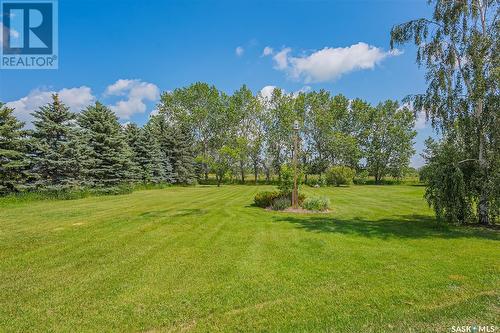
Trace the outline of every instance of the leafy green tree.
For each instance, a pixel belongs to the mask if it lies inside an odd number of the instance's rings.
[[[311,92],[307,94],[306,101],[308,110],[305,121],[306,144],[308,148],[308,152],[314,158],[310,159],[311,163],[308,169],[315,172],[319,173],[320,177],[326,169],[328,165],[328,157],[330,153],[329,145],[331,144],[331,137],[335,120],[330,93],[324,90],[320,90],[319,92]],[[315,166],[313,169],[313,163]]]
[[[213,158],[210,162],[210,168],[214,171],[216,176],[217,185],[219,188],[226,175],[230,170],[232,166],[238,160],[240,156],[238,149],[230,146],[222,146],[217,152]]]
[[[255,176],[255,181],[257,181],[258,166],[260,158],[260,153],[263,137],[260,114],[261,110],[261,106],[259,101],[245,85],[244,85],[232,95],[229,100],[229,105],[230,111],[234,116],[235,121],[234,124],[225,124],[233,126],[238,157],[239,170],[242,183],[245,183],[245,168],[249,160],[251,160]]]
[[[60,101],[58,95],[54,93],[52,102],[40,107],[38,110],[33,113],[34,121],[34,129],[32,133],[32,143],[33,148],[31,153],[33,162],[32,171],[36,178],[35,185],[38,188],[56,190],[66,189],[80,184],[81,180],[81,162],[83,149],[77,128],[75,122],[76,114],[72,113],[66,105]]]
[[[417,133],[413,129],[415,121],[413,113],[408,108],[404,107],[400,108],[397,102],[389,100],[379,104],[376,108],[372,109],[370,117],[371,127],[367,138],[365,154],[368,170],[375,178],[375,183],[379,184],[383,177],[390,173],[401,174],[408,168],[410,159],[414,152],[413,145],[413,140]]]
[[[96,101],[95,105],[89,106],[80,115],[78,119],[78,123],[82,130],[84,142],[88,149],[86,179],[90,186],[99,187],[109,187],[133,180],[132,169],[133,171],[132,152],[126,141],[124,132],[116,116],[109,108]]]
[[[218,140],[217,135],[217,128],[224,125],[218,120],[221,109],[226,108],[225,102],[222,93],[214,86],[210,86],[205,83],[198,82],[186,87],[173,90],[175,91],[163,93],[157,107],[159,114],[164,115],[168,122],[182,127],[191,133],[185,133],[193,138],[194,142],[193,152],[198,156],[197,160],[201,162],[201,166],[205,179],[208,179],[208,175],[209,171],[207,162],[212,152],[219,148],[213,146],[213,142]]]
[[[432,18],[420,18],[393,27],[391,34],[391,47],[413,41],[417,48],[417,63],[426,67],[427,89],[424,93],[408,97],[416,111],[426,112],[435,127],[441,130],[445,137],[454,137],[457,142],[464,145],[457,150],[462,153],[461,160],[478,164],[477,176],[469,179],[475,183],[467,184],[466,188],[471,190],[467,195],[477,203],[477,220],[482,224],[490,224],[492,217],[498,216],[496,179],[499,172],[500,135],[499,104],[498,96],[500,75],[498,70],[500,62],[500,25],[498,20],[500,11],[498,0],[466,0],[464,1],[430,1],[434,6]],[[456,207],[449,206],[448,211],[455,211]],[[437,207],[431,196],[430,203]]]
[[[27,132],[23,129],[24,123],[18,121],[13,114],[14,109],[8,107],[4,104],[0,102],[0,194],[2,195],[22,190],[29,176],[28,170],[30,162],[27,156]]]
[[[273,169],[278,175],[278,179],[281,179],[281,166],[291,159],[293,138],[293,123],[297,119],[303,128],[304,116],[306,107],[305,98],[305,94],[302,93],[297,96],[289,94],[278,88],[275,88],[270,98],[260,97],[264,106],[264,113],[266,137],[266,154],[269,154]]]
[[[454,223],[465,222],[470,222],[473,215],[473,198],[467,194],[474,190],[467,187],[470,183],[468,178],[472,177],[478,167],[471,163],[460,163],[462,153],[459,145],[451,140],[445,140],[440,142],[436,142],[430,138],[426,140],[426,146],[423,156],[426,162],[421,173],[422,180],[427,184],[425,196],[436,212],[438,219]]]

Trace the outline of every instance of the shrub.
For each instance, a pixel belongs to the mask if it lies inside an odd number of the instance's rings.
[[[361,184],[363,185],[367,183],[368,182],[369,174],[367,170],[364,170],[360,172],[356,175],[356,177],[354,181],[357,184]]]
[[[334,185],[336,186],[352,184],[355,174],[354,170],[346,166],[333,166],[328,170],[326,174],[327,182],[330,185]]]
[[[272,204],[271,207],[272,210],[283,210],[291,206],[291,201],[289,197],[283,196],[275,199]]]
[[[255,205],[262,208],[266,208],[272,206],[274,200],[280,197],[280,192],[276,191],[261,191],[263,192],[259,192],[255,195],[254,200]]]
[[[293,189],[294,181],[294,171],[293,167],[287,165],[283,165],[282,167],[281,165],[281,179],[279,183],[278,188],[282,193],[291,193]],[[298,167],[297,174],[297,183],[299,187],[302,182],[304,177],[303,171],[299,168]]]
[[[302,207],[305,209],[313,211],[323,211],[328,210],[330,206],[330,202],[328,198],[326,197],[312,197],[304,200]]]

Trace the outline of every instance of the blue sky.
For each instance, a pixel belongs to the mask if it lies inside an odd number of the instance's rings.
[[[429,16],[430,10],[425,1],[400,0],[396,1],[239,1],[59,0],[59,70],[0,70],[0,100],[16,107],[18,117],[29,122],[29,114],[54,91],[59,92],[75,111],[97,98],[114,108],[123,122],[134,121],[143,124],[154,107],[159,92],[201,81],[207,82],[230,94],[245,83],[256,93],[267,86],[278,86],[290,92],[306,89],[327,89],[334,94],[341,93],[350,98],[360,97],[374,104],[387,99],[400,99],[409,94],[421,92],[425,89],[424,72],[415,65],[415,48],[407,46],[394,53],[389,53],[389,33],[392,26],[416,17]],[[424,139],[433,133],[420,118],[418,124],[417,151],[421,150]],[[418,166],[422,162],[415,156],[413,163]]]

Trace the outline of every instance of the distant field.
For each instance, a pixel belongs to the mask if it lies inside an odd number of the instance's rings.
[[[267,211],[251,206],[254,194],[265,186],[206,186],[140,191],[127,195],[88,198],[69,201],[0,202],[0,332],[67,331],[127,332],[197,331],[201,332],[230,331],[434,332],[450,332],[453,325],[499,325],[500,311],[500,237],[498,232],[437,225],[430,210],[422,198],[423,186],[354,186],[346,188],[305,188],[305,193],[330,196],[334,212],[326,215],[295,215]]]

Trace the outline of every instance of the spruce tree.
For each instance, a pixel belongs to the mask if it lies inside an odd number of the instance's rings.
[[[174,178],[175,182],[179,184],[194,184],[196,176],[195,171],[195,165],[194,154],[192,146],[192,140],[190,137],[186,128],[181,126],[170,126],[169,130],[170,134],[167,138],[166,142],[169,160],[172,166]]]
[[[150,133],[154,138],[158,145],[160,152],[160,157],[163,171],[166,182],[171,183],[175,183],[177,179],[174,173],[171,159],[170,142],[170,127],[167,123],[165,117],[162,115],[156,115],[151,117],[149,121],[145,127]]]
[[[13,114],[14,109],[6,107],[3,103],[0,102],[0,195],[20,191],[23,187],[28,177],[28,172],[29,160],[26,154],[27,142],[26,138],[27,134],[23,129],[24,123],[18,121]]]
[[[35,119],[33,122],[35,128],[32,133],[32,149],[33,167],[32,171],[36,179],[35,186],[39,188],[55,190],[62,190],[79,184],[80,180],[80,160],[81,148],[75,123],[76,115],[70,111],[68,107],[61,102],[57,94],[53,94],[53,102],[41,107],[33,113]]]
[[[167,179],[168,167],[171,170],[169,163],[167,168],[164,168],[161,149],[158,143],[148,127],[142,128],[137,127],[135,124],[130,124],[125,128],[128,143],[133,152],[133,161],[138,169],[138,179],[144,183],[162,183],[167,182],[171,179]]]
[[[133,172],[132,154],[131,150],[126,141],[124,132],[116,116],[109,108],[96,101],[95,105],[87,107],[82,113],[78,119],[78,123],[82,129],[84,142],[88,149],[88,167],[86,171],[86,178],[90,186],[99,187],[109,187],[133,180],[132,170]]]

